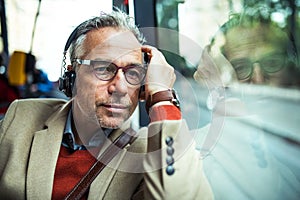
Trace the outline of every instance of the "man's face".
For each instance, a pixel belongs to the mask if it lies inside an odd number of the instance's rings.
[[[137,105],[140,85],[132,85],[127,82],[125,78],[124,73],[121,69],[118,70],[116,75],[112,80],[104,81],[96,77],[92,66],[86,65],[79,65],[76,71],[76,81],[75,85],[76,89],[76,94],[74,98],[74,115],[80,115],[81,120],[86,120],[91,119],[96,121],[102,128],[119,128],[133,113]],[[141,46],[133,34],[129,32],[115,29],[110,27],[107,27],[92,31],[88,33],[84,44],[86,52],[80,59],[91,60],[100,60],[110,62],[119,67],[123,67],[135,64],[142,64],[142,57]]]
[[[234,28],[227,33],[226,38],[226,42],[224,49],[227,58],[233,66],[240,82],[247,82],[255,84],[264,84],[278,86],[284,82],[283,77],[286,70],[286,59],[285,49],[279,41],[282,41],[284,36],[282,32],[277,34],[263,26],[257,26],[252,28],[242,28],[240,27]]]

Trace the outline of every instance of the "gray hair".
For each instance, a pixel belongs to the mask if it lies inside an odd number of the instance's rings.
[[[99,16],[89,19],[82,23],[75,29],[76,31],[74,38],[71,42],[71,44],[69,50],[70,57],[71,63],[74,58],[75,58],[83,54],[84,52],[84,48],[82,44],[83,44],[86,38],[86,34],[91,31],[93,30],[97,30],[106,27],[113,27],[124,30],[127,30],[133,33],[138,41],[142,44],[146,41],[144,37],[135,24],[134,19],[123,12],[119,10],[115,10],[110,13],[105,13],[101,12]]]

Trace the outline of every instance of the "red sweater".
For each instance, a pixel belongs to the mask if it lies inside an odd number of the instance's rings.
[[[87,172],[96,161],[96,158],[91,155],[89,151],[85,150],[79,150],[72,152],[65,147],[61,145],[61,147],[56,167],[53,186],[52,197],[53,200],[60,200],[64,198]],[[177,120],[181,119],[181,114],[179,110],[175,106],[169,105],[165,105],[156,107],[150,111],[149,115],[150,115],[151,122],[158,121],[166,119],[167,120]],[[87,199],[88,194],[86,194],[83,199]]]
[[[86,173],[96,161],[96,158],[91,155],[89,151],[85,150],[79,150],[72,152],[67,148],[61,145],[61,147],[59,155],[55,172],[53,188],[52,195],[52,199],[56,200],[60,200],[64,198],[73,188]],[[87,199],[87,194],[84,198]]]

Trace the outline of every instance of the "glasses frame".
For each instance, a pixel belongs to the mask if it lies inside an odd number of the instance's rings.
[[[105,61],[101,60],[94,60],[82,59],[76,58],[72,60],[75,62],[81,65],[83,65],[92,66],[93,68],[94,75],[100,80],[105,81],[109,81],[114,79],[120,69],[123,71],[125,78],[128,83],[132,85],[137,85],[142,84],[146,76],[147,71],[148,63],[141,64],[140,66],[136,65],[137,66],[122,66],[120,67],[115,64],[112,62]],[[95,72],[95,70],[93,66],[95,62],[103,62],[108,64],[109,65],[113,64],[116,68],[115,74],[110,78],[108,79],[104,79],[99,77]],[[139,67],[145,71],[144,75],[140,81],[139,83],[133,83],[129,82],[127,76],[126,77],[126,73],[129,69],[136,68],[134,67]]]
[[[243,61],[247,61],[248,67],[249,69],[247,74],[248,74],[247,76],[242,78],[237,75],[237,78],[242,81],[244,80],[248,80],[251,76],[252,77],[254,66],[255,63],[258,63],[264,74],[267,75],[275,73],[280,71],[286,66],[287,62],[286,54],[284,53],[277,53],[273,54],[268,54],[264,57],[255,61],[252,61],[248,58],[235,59],[231,61],[230,62],[233,67],[235,71],[239,68],[237,66],[236,68],[237,62]],[[266,70],[266,66],[263,64],[268,58],[273,57],[279,56],[279,55],[283,58],[282,62],[280,66],[280,67],[273,71],[270,71]]]

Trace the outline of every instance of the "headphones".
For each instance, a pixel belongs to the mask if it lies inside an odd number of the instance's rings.
[[[76,74],[72,66],[70,65],[66,67],[66,56],[67,52],[73,41],[74,41],[79,37],[78,32],[79,27],[86,22],[83,22],[74,29],[70,35],[66,43],[64,48],[62,65],[61,70],[63,73],[63,74],[59,79],[59,90],[63,92],[64,92],[67,97],[72,97],[72,92],[75,82]]]

